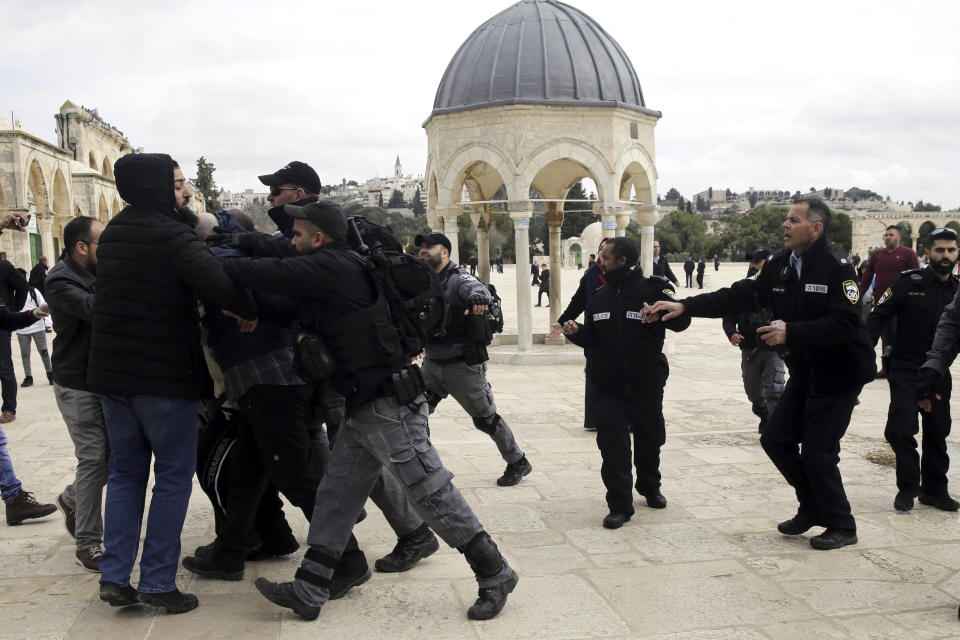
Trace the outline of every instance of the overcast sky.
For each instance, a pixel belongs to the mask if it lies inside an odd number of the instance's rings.
[[[398,153],[407,173],[423,174],[427,139],[421,126],[431,111],[436,88],[452,55],[473,30],[511,2],[431,0],[344,2],[230,1],[148,2],[0,0],[0,116],[13,112],[23,127],[55,142],[53,115],[66,99],[98,109],[102,117],[124,132],[135,147],[171,153],[191,175],[201,154],[216,165],[218,185],[234,190],[258,186],[256,175],[273,171],[294,158],[311,163],[325,183],[390,174]],[[957,177],[960,172],[960,39],[956,34],[960,4],[950,1],[810,0],[806,2],[730,1],[574,0],[573,4],[593,17],[618,41],[634,63],[648,106],[664,113],[655,131],[660,194],[675,186],[686,196],[707,187],[805,190],[823,186],[868,188],[898,200],[934,202],[950,209],[960,206]]]

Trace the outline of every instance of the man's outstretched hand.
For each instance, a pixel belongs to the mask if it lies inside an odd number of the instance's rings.
[[[685,312],[685,307],[683,303],[679,302],[672,302],[664,300],[659,300],[652,305],[647,311],[647,316],[644,320],[645,323],[652,323],[658,320],[665,321],[670,320],[681,315]]]

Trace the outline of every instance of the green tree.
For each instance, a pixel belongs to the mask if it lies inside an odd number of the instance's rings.
[[[758,200],[758,192],[750,192],[748,198],[749,204],[751,209],[755,208]]]
[[[678,190],[675,188],[670,188],[665,197],[666,200],[671,201],[679,201],[682,197]]]
[[[852,248],[852,220],[848,214],[841,212],[833,212],[828,240],[833,244],[848,254]]]
[[[561,238],[579,237],[587,226],[600,219],[597,214],[593,213],[591,205],[585,202],[564,202],[564,216],[561,228]],[[566,196],[566,200],[587,200],[588,198],[582,186],[582,181],[578,181],[569,191]]]
[[[378,206],[383,209],[384,203],[383,196],[382,191],[378,193]]]
[[[735,214],[725,217],[721,233],[717,234],[720,251],[716,252],[736,257],[759,248],[775,250],[783,245],[783,224],[788,208],[764,205],[753,209],[745,213]]]
[[[698,215],[680,208],[662,218],[655,228],[655,237],[661,246],[661,251],[666,254],[693,253],[699,253],[704,246],[707,233],[707,226],[704,220]]]
[[[221,207],[217,197],[219,192],[214,179],[215,167],[212,163],[206,161],[202,155],[197,161],[197,175],[192,182],[204,197],[207,211],[214,212],[220,211]]]
[[[924,203],[921,199],[916,204],[913,209],[914,211],[923,212],[937,212],[941,211],[941,206],[928,203]]]
[[[422,198],[420,189],[418,188],[415,193],[412,206],[413,212],[415,216],[426,216],[426,210],[421,198]]]
[[[402,193],[398,190],[394,189],[389,200],[388,208],[405,208],[406,206]]]
[[[346,182],[346,186],[351,187],[359,187],[358,183],[354,180],[349,180]]]

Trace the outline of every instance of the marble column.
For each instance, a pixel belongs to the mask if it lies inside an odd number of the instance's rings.
[[[632,215],[629,213],[625,213],[621,211],[616,214],[617,227],[616,232],[616,237],[625,237],[627,227],[632,219]]]
[[[518,350],[522,352],[532,349],[532,302],[531,297],[530,274],[529,235],[530,219],[533,213],[532,203],[528,203],[514,204],[510,207],[510,215],[514,222],[516,261],[516,278],[518,325]]]
[[[448,207],[444,214],[443,223],[443,232],[447,237],[451,244],[450,257],[451,261],[459,264],[458,229],[457,216],[461,207]]]
[[[491,220],[491,216],[488,205],[478,205],[480,212],[480,216],[476,223],[477,243],[477,257],[478,261],[477,274],[481,281],[488,283],[490,282],[490,272],[489,239],[488,230]]]
[[[554,323],[561,313],[561,284],[562,260],[562,251],[561,230],[564,214],[561,203],[546,203],[546,216],[549,234],[550,289],[549,294],[550,312],[549,310],[550,326]]]
[[[48,264],[52,265],[56,260],[58,256],[54,255],[53,231],[53,223],[54,215],[50,213],[36,215],[41,244],[41,255],[48,258]]]
[[[658,208],[654,205],[644,205],[635,207],[634,208],[636,219],[640,226],[641,238],[640,254],[641,258],[640,263],[643,269],[644,274],[648,276],[653,274],[653,254],[654,228],[658,218]]]

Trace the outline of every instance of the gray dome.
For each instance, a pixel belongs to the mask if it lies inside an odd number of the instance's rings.
[[[569,5],[553,0],[522,0],[489,20],[474,31],[454,55],[440,83],[436,96],[432,115],[499,105],[516,104],[539,104],[613,106],[627,107],[660,117],[661,113],[646,108],[638,77],[628,57],[614,39],[590,17]]]

